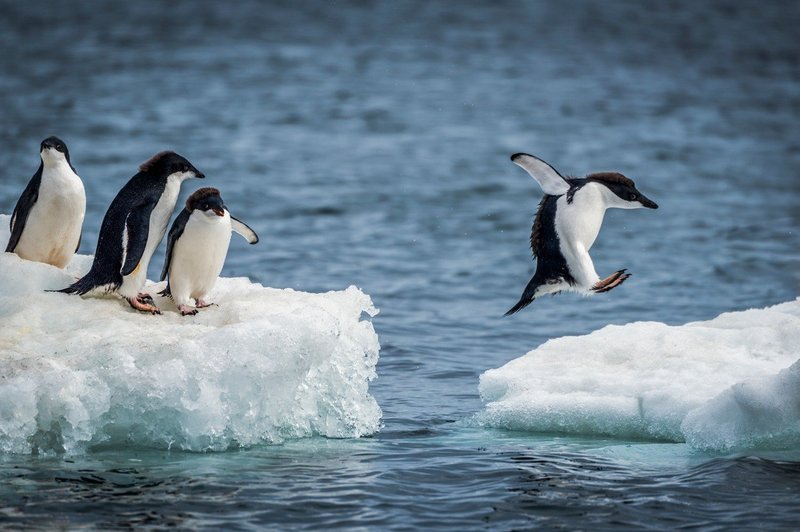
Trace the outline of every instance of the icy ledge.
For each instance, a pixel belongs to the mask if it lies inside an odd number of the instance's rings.
[[[640,322],[619,326],[608,326],[585,336],[556,338],[500,368],[487,371],[480,378],[480,394],[486,406],[476,419],[485,426],[515,430],[654,439],[688,443],[696,449],[725,452],[752,449],[800,449],[800,299],[771,307],[723,314],[709,321],[674,326],[653,322]]]
[[[376,375],[379,345],[373,325],[361,315],[377,313],[369,297],[353,286],[344,291],[315,294],[266,288],[242,278],[220,279],[211,299],[220,304],[193,317],[181,318],[169,301],[155,298],[165,312],[162,316],[139,315],[117,299],[86,299],[43,291],[63,287],[89,268],[91,256],[76,256],[65,272],[47,265],[24,261],[12,254],[0,253],[0,453],[26,453],[40,451],[78,453],[92,447],[151,447],[200,451],[219,450],[315,435],[338,438],[369,435],[379,430],[381,411],[367,386]],[[0,215],[0,247],[5,248],[8,237],[8,217]],[[151,294],[164,285],[148,285]]]

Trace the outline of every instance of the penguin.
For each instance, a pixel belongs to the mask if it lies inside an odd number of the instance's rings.
[[[212,305],[205,300],[208,293],[212,290],[223,267],[229,246],[232,231],[239,233],[252,245],[258,243],[259,239],[256,233],[247,225],[230,215],[217,189],[206,187],[196,191],[187,199],[185,207],[175,220],[169,232],[165,261],[161,276],[162,281],[168,277],[167,287],[159,294],[171,297],[183,316],[197,314],[198,309]],[[193,308],[190,304],[193,299],[196,303]]]
[[[145,283],[149,261],[164,235],[179,194],[182,182],[190,178],[205,178],[204,174],[198,170],[185,158],[171,151],[164,151],[155,155],[139,167],[139,171],[123,187],[111,203],[102,222],[93,263],[88,273],[72,285],[59,291],[65,293],[82,295],[98,289],[119,293],[135,310],[160,315],[160,309],[155,305],[151,296],[140,292]]]
[[[71,163],[68,149],[65,143],[54,135],[43,140],[40,145],[40,166],[29,182],[16,204],[10,222],[10,237],[5,251],[15,253],[23,259],[50,264],[63,269],[79,249],[86,206],[86,198],[83,183]]]
[[[588,252],[599,233],[606,210],[610,208],[634,209],[643,208],[657,209],[658,205],[638,191],[632,180],[617,172],[592,173],[583,178],[564,177],[550,165],[537,157],[523,153],[511,155],[511,161],[523,168],[538,182],[545,194],[539,205],[533,224],[530,240],[531,249],[537,262],[535,273],[527,285],[518,303],[505,313],[506,317],[524,308],[540,296],[568,290],[585,294],[605,293],[620,285],[631,276],[624,268],[601,280],[595,270]]]

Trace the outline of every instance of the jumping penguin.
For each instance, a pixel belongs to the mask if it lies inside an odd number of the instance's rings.
[[[608,292],[630,277],[624,268],[601,280],[596,272],[588,252],[598,235],[607,208],[637,209],[645,207],[657,210],[658,205],[647,198],[637,190],[633,181],[619,173],[614,172],[592,173],[583,178],[565,178],[546,162],[528,154],[518,153],[511,156],[511,160],[524,169],[538,182],[545,194],[539,205],[532,228],[530,243],[537,264],[535,274],[526,287],[519,301],[505,315],[510,315],[529,305],[536,298],[549,293],[553,294],[566,290],[588,294]]]
[[[144,285],[150,259],[164,236],[171,215],[174,209],[182,182],[191,177],[202,178],[206,177],[183,157],[171,151],[165,151],[157,154],[140,166],[139,172],[130,179],[113,200],[103,219],[93,263],[89,272],[75,283],[59,292],[83,295],[96,289],[119,293],[134,309],[160,315],[160,309],[154,304],[151,296],[140,292]]]
[[[41,163],[20,197],[13,212],[10,223],[10,238],[5,251],[15,253],[24,259],[50,264],[59,268],[65,267],[79,247],[86,205],[86,198],[83,183],[72,165],[66,143],[53,136],[42,141],[40,147]]]
[[[199,308],[204,308],[212,305],[204,300],[212,289],[223,267],[229,246],[232,231],[239,233],[251,244],[256,244],[259,240],[255,232],[244,223],[231,216],[217,189],[208,187],[199,189],[188,198],[184,209],[175,220],[169,232],[165,262],[161,276],[162,281],[168,277],[167,288],[159,294],[171,297],[183,316],[197,314]],[[196,303],[195,308],[190,305],[193,298]]]

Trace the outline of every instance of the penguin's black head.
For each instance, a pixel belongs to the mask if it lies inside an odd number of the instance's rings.
[[[62,140],[54,136],[52,136],[45,139],[41,142],[40,149],[40,154],[50,152],[51,149],[60,154],[69,161],[69,152],[66,145]]]
[[[195,168],[188,160],[176,153],[171,151],[164,151],[156,154],[140,166],[140,172],[145,173],[157,178],[165,179],[174,176],[182,180],[191,177],[203,178],[206,176]]]
[[[190,213],[195,210],[199,210],[209,215],[213,214],[221,217],[225,215],[225,206],[221,197],[218,189],[210,187],[205,187],[196,191],[187,198],[186,204],[186,208]]]
[[[587,181],[600,183],[614,194],[610,196],[609,207],[613,207],[627,209],[646,208],[657,209],[658,205],[654,202],[639,192],[632,180],[619,173],[613,172],[604,172],[586,175]]]

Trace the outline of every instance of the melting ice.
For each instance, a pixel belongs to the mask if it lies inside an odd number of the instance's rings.
[[[724,451],[754,448],[786,449],[800,447],[800,299],[771,307],[723,314],[711,320],[674,326],[649,321],[606,327],[585,336],[556,338],[500,368],[487,371],[480,378],[480,393],[486,407],[477,420],[487,426],[516,430],[655,439],[687,443],[698,449]]]
[[[368,390],[368,382],[375,377],[380,343],[370,321],[362,319],[362,312],[372,316],[377,313],[369,297],[353,286],[343,291],[316,294],[266,288],[242,278],[220,279],[210,299],[220,304],[189,318],[179,316],[170,301],[154,297],[165,314],[159,317],[136,313],[118,298],[83,299],[43,290],[63,288],[90,268],[91,256],[76,256],[65,271],[47,265],[25,261],[12,254],[0,252],[0,452],[26,453],[31,451],[80,452],[91,446],[136,446],[193,450],[219,450],[303,436],[356,437],[378,431],[382,411]],[[8,237],[8,216],[0,216],[0,245],[4,250]],[[153,296],[163,284],[148,283],[146,288]]]

